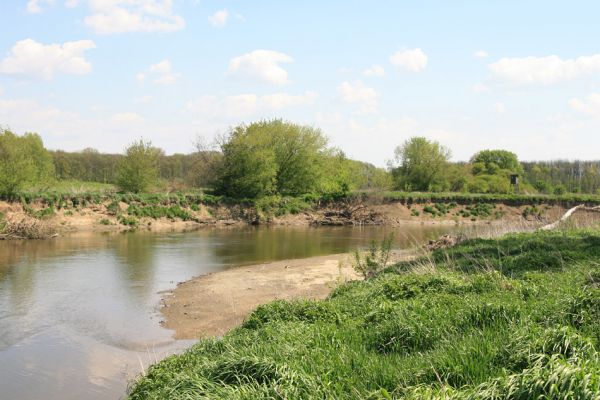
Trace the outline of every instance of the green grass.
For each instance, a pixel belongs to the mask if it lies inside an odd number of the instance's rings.
[[[242,326],[219,339],[202,340],[182,355],[172,356],[153,366],[131,387],[130,399],[391,399],[600,399],[600,231],[571,231],[510,235],[499,239],[466,241],[455,247],[418,260],[395,265],[374,279],[341,285],[324,301],[277,301],[259,307]]]
[[[386,202],[398,201],[406,204],[445,203],[467,204],[482,203],[501,203],[513,206],[543,204],[575,205],[583,203],[590,205],[596,205],[600,204],[600,195],[582,194],[549,195],[541,194],[488,194],[454,193],[455,192],[442,193],[406,192],[392,191],[376,193],[365,193],[359,192],[354,194],[354,196],[376,199]]]
[[[96,182],[81,181],[75,180],[58,180],[44,186],[30,187],[22,191],[25,193],[34,193],[49,192],[63,194],[98,193],[103,194],[109,194],[117,191],[116,185]]]

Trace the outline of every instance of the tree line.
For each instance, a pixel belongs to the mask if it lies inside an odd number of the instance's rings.
[[[320,129],[276,119],[238,125],[207,147],[199,141],[192,153],[167,155],[164,151],[141,139],[130,144],[122,154],[105,154],[93,149],[85,149],[79,152],[51,151],[45,149],[41,137],[34,133],[16,134],[0,127],[0,195],[6,197],[15,196],[20,190],[41,185],[50,187],[55,180],[75,180],[115,184],[124,192],[142,192],[152,190],[181,190],[200,188],[233,198],[259,198],[267,196],[291,196],[312,195],[336,198],[358,190],[392,190],[434,192],[512,193],[515,189],[510,180],[510,175],[519,175],[521,193],[600,193],[600,162],[564,161],[520,162],[514,153],[504,150],[484,150],[477,153],[467,162],[450,162],[451,152],[447,147],[423,137],[413,137],[398,146],[386,169],[347,158],[341,150],[329,145],[328,138]]]

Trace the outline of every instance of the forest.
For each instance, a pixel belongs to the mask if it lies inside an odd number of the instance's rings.
[[[17,134],[4,127],[0,131],[0,195],[7,198],[16,196],[23,191],[51,191],[59,182],[72,181],[114,185],[115,189],[125,193],[186,191],[198,189],[232,198],[254,199],[269,196],[300,196],[308,195],[338,198],[353,192],[389,191],[446,193],[537,194],[563,195],[569,193],[600,194],[600,161],[558,160],[521,162],[513,152],[497,149],[483,150],[475,154],[468,161],[452,162],[451,150],[437,142],[416,136],[398,144],[384,168],[348,158],[341,149],[329,145],[328,137],[319,129],[281,120],[268,120],[239,125],[207,146],[201,139],[189,154],[169,154],[142,138],[133,142],[120,154],[109,154],[90,148],[74,152],[46,149],[40,135],[33,133]],[[510,175],[519,175],[519,186],[511,185]]]

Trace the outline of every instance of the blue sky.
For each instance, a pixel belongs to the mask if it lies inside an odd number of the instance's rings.
[[[600,26],[597,22],[600,4],[593,1],[364,1],[104,0],[9,0],[0,2],[0,123],[17,132],[38,131],[49,148],[71,150],[93,147],[102,151],[119,152],[131,141],[142,136],[168,152],[192,152],[195,136],[210,138],[241,122],[277,117],[321,128],[348,156],[383,166],[393,155],[393,148],[408,138],[420,134],[452,148],[454,160],[466,160],[476,151],[487,148],[503,148],[516,152],[521,159],[600,159]]]

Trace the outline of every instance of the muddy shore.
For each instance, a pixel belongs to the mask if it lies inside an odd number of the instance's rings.
[[[197,277],[179,284],[175,289],[161,293],[163,296],[161,309],[164,319],[161,323],[165,328],[173,329],[175,339],[195,339],[205,337],[221,336],[230,330],[240,325],[249,314],[258,306],[274,300],[307,299],[325,299],[336,285],[361,278],[352,268],[349,254],[337,254],[302,259],[287,260],[237,267],[227,270]],[[410,251],[397,251],[393,253],[393,260],[406,259],[415,253]]]

